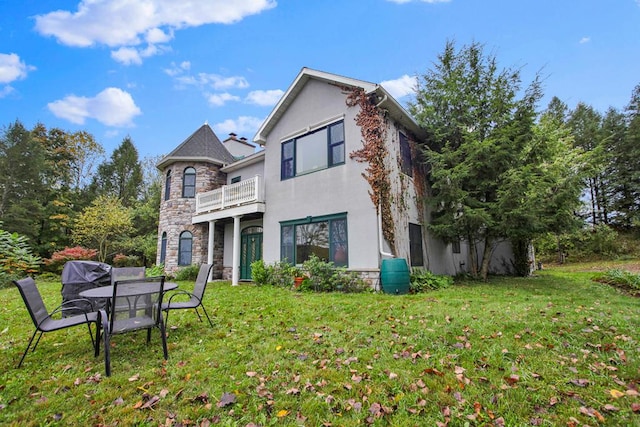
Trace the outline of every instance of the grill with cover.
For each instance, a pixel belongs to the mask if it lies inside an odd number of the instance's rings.
[[[62,295],[63,303],[80,298],[79,293],[87,289],[91,289],[96,287],[110,285],[111,283],[111,265],[95,261],[69,261],[64,265],[61,277],[62,287]],[[64,317],[83,313],[85,309],[92,310],[88,302],[79,301],[76,305],[77,309],[73,309],[65,310]],[[94,309],[105,308],[106,300],[94,300]]]

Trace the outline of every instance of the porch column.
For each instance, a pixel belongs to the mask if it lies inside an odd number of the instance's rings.
[[[215,226],[216,220],[210,220],[209,223],[208,239],[208,243],[207,264],[214,264],[214,246],[215,230]],[[208,281],[213,281],[213,269],[211,269],[209,274]]]
[[[240,226],[240,220],[241,216],[239,215],[233,217],[234,222],[233,235],[233,247],[232,270],[232,286],[236,286],[239,284],[240,256],[241,243]]]

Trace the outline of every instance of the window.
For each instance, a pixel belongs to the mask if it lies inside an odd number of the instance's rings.
[[[410,252],[410,258],[411,266],[424,266],[423,255],[423,250],[422,229],[421,225],[409,223],[409,230]]]
[[[170,199],[171,187],[171,170],[169,170],[166,175],[165,184],[165,188],[164,199],[165,201]]]
[[[344,124],[342,120],[306,134],[284,142],[281,149],[281,179],[285,179],[334,166],[345,162]]]
[[[161,239],[160,259],[159,264],[164,264],[166,258],[167,242],[167,233],[163,231]]]
[[[182,197],[187,198],[195,198],[196,176],[196,171],[193,167],[189,167],[184,170],[183,177],[183,186]]]
[[[231,184],[238,183],[241,181],[241,176],[235,176],[237,177],[233,177],[230,182]]]
[[[452,243],[452,252],[455,254],[459,254],[461,253],[460,240],[454,240]]]
[[[193,238],[192,233],[188,231],[185,231],[180,234],[178,254],[178,265],[183,266],[191,265],[192,261],[192,244]]]
[[[295,221],[289,221],[281,224],[281,258],[293,264],[301,264],[314,254],[323,260],[332,262],[337,266],[348,266],[348,258],[347,219],[345,214],[341,214],[314,218],[310,217]]]
[[[401,169],[403,173],[409,176],[412,176],[412,160],[411,149],[409,141],[407,137],[403,133],[399,133],[400,147],[400,158]]]

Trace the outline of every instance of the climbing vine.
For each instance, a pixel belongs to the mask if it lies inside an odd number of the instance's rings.
[[[346,103],[348,107],[359,106],[360,110],[356,115],[355,120],[361,131],[363,147],[349,154],[351,159],[368,164],[363,175],[371,187],[369,194],[372,201],[382,219],[382,230],[384,238],[389,244],[392,252],[395,253],[395,227],[391,210],[391,192],[390,173],[386,166],[385,161],[388,155],[387,148],[385,143],[386,133],[385,119],[384,114],[370,97],[360,88],[349,89]]]

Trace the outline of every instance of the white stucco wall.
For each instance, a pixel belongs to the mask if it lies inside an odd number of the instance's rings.
[[[345,102],[347,94],[337,87],[311,79],[302,90],[268,136],[265,148],[265,192],[267,204],[264,220],[264,260],[268,263],[280,260],[280,222],[314,216],[328,215],[346,212],[348,226],[349,269],[369,269],[378,267],[377,232],[377,221],[374,207],[368,195],[369,187],[362,175],[366,166],[351,159],[348,154],[362,147],[360,131],[353,120],[358,108],[348,108]],[[302,134],[319,123],[344,117],[345,147],[345,164],[284,180],[280,178],[281,164],[281,144],[297,133]]]

